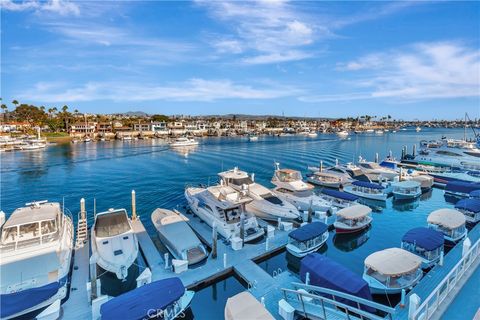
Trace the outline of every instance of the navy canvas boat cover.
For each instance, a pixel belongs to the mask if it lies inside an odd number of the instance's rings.
[[[402,238],[402,242],[411,243],[428,251],[434,250],[444,245],[444,235],[440,232],[430,228],[422,227],[417,227],[419,228],[414,228],[408,231]]]
[[[307,224],[289,233],[289,237],[301,242],[305,241],[310,240],[319,236],[320,236],[328,230],[328,226],[325,224],[321,222],[313,222],[308,224]]]
[[[354,181],[352,184],[356,186],[358,186],[373,189],[377,189],[382,190],[380,189],[385,189],[382,185],[378,184],[361,181]]]
[[[329,196],[345,200],[350,201],[354,201],[358,200],[358,197],[354,195],[348,193],[330,189],[325,189],[321,190],[321,193]]]
[[[449,181],[446,186],[444,190],[449,191],[457,193],[462,193],[468,195],[473,191],[480,189],[480,183],[469,182],[461,181]]]
[[[149,311],[153,310],[157,313],[164,309],[182,297],[185,292],[184,286],[179,278],[174,277],[153,282],[145,285],[114,298],[101,305],[100,312],[103,319],[127,319],[135,320],[148,318]]]
[[[480,212],[480,199],[460,199],[456,204],[454,208],[467,210],[471,212],[476,213]]]
[[[309,272],[310,285],[316,286],[338,291],[368,300],[372,300],[372,298],[368,284],[362,277],[354,273],[340,264],[318,253],[313,253],[308,255],[301,260],[300,273],[301,280],[305,283],[306,273]],[[350,300],[338,297],[335,297],[336,300],[354,307],[357,307],[357,303]],[[374,308],[363,305],[361,305],[361,309],[370,312],[375,312]]]
[[[475,190],[471,192],[470,192],[469,196],[472,198],[475,198],[480,199],[480,189],[476,190]]]

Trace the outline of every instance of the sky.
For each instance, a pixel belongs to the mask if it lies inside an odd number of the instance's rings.
[[[13,110],[12,101],[59,108],[64,105],[89,113],[112,113],[132,111],[142,111],[152,114],[179,114],[202,115],[227,113],[316,117],[339,117],[373,115],[380,117],[390,115],[397,119],[459,119],[468,111],[471,118],[480,118],[480,2],[423,2],[269,1],[84,1],[49,0],[45,1],[22,1],[0,0],[1,20],[1,98]]]

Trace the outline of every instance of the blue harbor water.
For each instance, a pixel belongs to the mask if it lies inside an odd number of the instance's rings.
[[[463,129],[425,129],[418,133],[413,130],[402,131],[380,135],[368,134],[350,135],[348,139],[339,139],[336,135],[324,134],[314,138],[300,136],[284,137],[261,136],[257,142],[249,142],[246,137],[200,139],[200,145],[193,149],[173,150],[162,140],[141,140],[129,142],[116,141],[79,144],[64,144],[51,146],[41,151],[2,153],[1,158],[1,199],[0,208],[9,215],[14,209],[34,200],[45,200],[63,202],[72,213],[76,222],[80,198],[85,197],[87,206],[89,225],[93,222],[94,198],[97,213],[112,208],[125,208],[130,212],[130,193],[133,188],[136,192],[137,211],[149,234],[155,239],[155,231],[149,216],[157,207],[172,208],[187,205],[183,193],[186,185],[213,184],[218,180],[216,173],[237,166],[248,172],[255,172],[257,181],[269,187],[274,168],[274,161],[279,161],[282,167],[296,169],[306,173],[308,165],[317,165],[321,159],[325,165],[333,164],[337,158],[341,163],[357,161],[359,155],[372,161],[377,151],[382,159],[390,150],[399,158],[402,146],[407,145],[411,153],[412,146],[421,140],[440,139],[443,135],[453,138],[463,138]],[[337,236],[332,231],[326,246],[320,251],[360,275],[363,271],[363,261],[369,254],[388,247],[399,246],[402,235],[411,228],[426,225],[427,215],[435,209],[454,206],[445,200],[442,189],[433,189],[419,200],[407,203],[394,203],[390,197],[385,205],[374,204],[373,224],[369,230],[357,236]],[[191,316],[200,319],[223,319],[223,308],[227,298],[245,289],[242,283],[233,277],[228,277],[213,285],[200,289],[192,304]],[[288,269],[295,273],[299,263],[282,252],[274,257],[258,264],[270,274]]]

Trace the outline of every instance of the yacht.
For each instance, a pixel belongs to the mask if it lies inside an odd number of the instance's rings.
[[[361,157],[359,157],[358,167],[370,178],[370,180],[375,182],[382,181],[398,181],[399,173],[395,170],[384,167],[375,162],[367,161]]]
[[[198,145],[199,143],[199,142],[192,138],[182,137],[180,137],[172,141],[168,144],[172,147],[181,147]]]
[[[275,171],[271,181],[275,186],[274,191],[280,198],[292,204],[301,211],[313,210],[315,212],[326,212],[331,209],[331,205],[313,192],[314,186],[303,182],[301,173],[299,171],[290,169],[280,169],[279,163],[275,163]]]
[[[0,315],[1,319],[9,319],[21,316],[48,306],[56,301],[60,301],[66,297],[68,292],[67,285],[72,256],[74,229],[71,215],[63,210],[59,203],[52,203],[45,201],[27,203],[25,207],[16,209],[2,227],[0,249],[1,256],[0,263],[1,288],[0,295],[1,304]]]
[[[252,202],[252,198],[249,197],[246,192],[239,192],[229,186],[225,185],[221,182],[221,185],[212,186],[207,188],[197,187],[187,187],[185,191],[185,196],[193,213],[212,227],[215,225],[218,231],[225,239],[230,240],[234,237],[240,238],[245,242],[249,242],[254,240],[263,236],[264,230],[258,224],[257,217],[246,208],[248,203]]]
[[[132,227],[131,222],[125,209],[110,209],[107,211],[96,214],[94,224],[91,230],[91,239],[92,259],[102,268],[106,271],[111,272],[116,275],[119,280],[127,279],[129,267],[136,261],[138,254],[138,241],[135,233]]]
[[[469,182],[455,181],[451,181],[446,184],[445,189],[445,194],[447,194],[456,197],[469,197],[470,193],[476,190],[480,190],[480,182]]]
[[[249,196],[253,200],[246,205],[247,209],[252,212],[257,216],[263,219],[276,221],[280,218],[287,221],[296,220],[301,220],[301,214],[295,206],[289,202],[281,199],[277,193],[255,182],[253,173],[251,176],[235,167],[234,169],[219,173],[221,180],[225,185],[230,187]]]
[[[329,234],[328,230],[328,226],[324,223],[320,222],[312,222],[298,228],[290,232],[288,236],[289,238],[286,248],[288,252],[297,257],[303,257],[310,253],[316,251],[327,241]]]
[[[421,191],[424,192],[429,190],[433,187],[434,183],[434,177],[431,176],[425,173],[414,170],[409,169],[404,171],[401,167],[400,169],[400,175],[399,179],[402,181],[414,181],[420,184]]]
[[[248,138],[250,142],[254,142],[258,141],[258,136],[253,134],[251,136],[250,134]]]
[[[195,264],[207,258],[208,254],[206,249],[197,236],[187,223],[188,219],[180,213],[165,209],[158,208],[151,214],[151,219],[158,233],[158,235],[161,241],[175,258],[176,259],[188,261],[189,266]]]
[[[420,197],[422,193],[421,186],[420,182],[415,181],[411,180],[409,181],[402,181],[396,182],[392,184],[392,190],[393,196],[395,200],[411,200]]]
[[[228,298],[225,306],[224,315],[224,320],[246,320],[248,319],[253,320],[257,319],[268,320],[273,320],[275,319],[262,303],[261,303],[248,291],[244,291],[232,297]]]
[[[422,269],[428,269],[435,265],[440,259],[440,257],[444,249],[444,238],[442,233],[433,229],[424,227],[418,227],[410,230],[402,237],[401,248],[410,252],[420,257],[422,261]]]
[[[462,199],[457,202],[455,206],[455,210],[456,209],[464,214],[466,219],[466,223],[471,226],[475,225],[476,223],[480,222],[480,199],[470,198],[466,199]]]
[[[317,132],[316,132],[312,131],[314,132],[310,132],[306,135],[309,137],[314,138],[318,136]]]
[[[364,270],[363,278],[369,285],[372,294],[396,294],[401,293],[403,289],[409,290],[419,282],[423,275],[421,268],[422,261],[420,257],[406,250],[398,248],[390,248],[384,250],[378,251],[368,256],[364,262],[365,267]]]
[[[337,133],[337,134],[340,138],[344,138],[348,137],[349,134],[348,131],[343,130],[338,132]]]
[[[373,219],[370,215],[373,210],[367,206],[359,204],[357,204],[340,210],[336,214],[336,219],[334,223],[334,226],[336,230],[336,233],[353,233],[358,232],[369,227]]]
[[[347,184],[352,182],[354,180],[346,173],[342,173],[337,171],[329,170],[328,168],[324,170],[322,163],[321,163],[319,168],[315,167],[307,167],[312,172],[307,175],[307,181],[313,184],[320,186],[332,188],[338,188],[342,187]]]
[[[336,161],[336,165],[332,167],[325,170],[327,172],[332,172],[342,174],[347,180],[348,176],[352,179],[362,181],[368,182],[372,182],[370,178],[365,174],[364,173],[360,167],[352,163],[348,163],[344,165],[339,164],[337,159]]]
[[[383,185],[361,181],[355,181],[350,185],[344,187],[344,191],[348,193],[352,194],[356,196],[368,199],[382,201],[387,201],[389,191]]]
[[[454,209],[439,209],[432,212],[427,218],[428,226],[433,229],[442,232],[444,235],[445,241],[445,245],[449,247],[455,246],[456,244],[467,236],[466,219],[462,212]]]
[[[415,130],[417,131],[415,132],[420,132],[422,130],[421,127],[417,126]]]

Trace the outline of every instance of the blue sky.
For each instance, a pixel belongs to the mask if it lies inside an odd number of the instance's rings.
[[[338,117],[368,114],[406,119],[460,119],[466,111],[472,118],[480,116],[480,2],[322,2],[252,1],[248,2],[200,1],[187,2],[133,1],[21,1],[1,0],[1,97],[8,102],[15,98],[21,102],[60,107],[66,104],[83,112],[109,113],[141,110],[150,113],[177,114],[221,114],[232,113]]]

